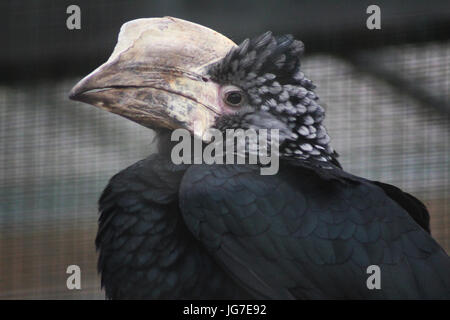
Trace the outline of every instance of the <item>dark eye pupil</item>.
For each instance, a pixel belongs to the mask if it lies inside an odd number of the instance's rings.
[[[227,95],[226,99],[228,103],[234,105],[238,105],[242,100],[242,96],[240,92],[232,92]]]

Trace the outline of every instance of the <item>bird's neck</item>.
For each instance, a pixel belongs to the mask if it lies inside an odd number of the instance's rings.
[[[280,154],[284,157],[305,160],[312,159],[322,161],[324,162],[335,161],[338,156],[337,154],[331,146],[330,142],[330,138],[324,126],[321,121],[312,123],[302,121],[300,122],[289,123],[289,125],[293,138],[287,139],[280,147]],[[302,118],[310,119],[310,115],[306,114]]]

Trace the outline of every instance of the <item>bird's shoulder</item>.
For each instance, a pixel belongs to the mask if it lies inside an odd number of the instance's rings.
[[[430,234],[430,215],[425,205],[419,199],[395,186],[383,182],[371,180],[356,176],[345,171],[339,166],[333,163],[325,163],[313,160],[311,161],[287,161],[288,165],[305,168],[316,174],[318,179],[325,181],[338,182],[342,185],[351,185],[355,186],[362,185],[376,186],[383,191],[383,195],[389,198],[406,211],[411,218],[426,231]]]
[[[306,213],[313,213],[322,220],[329,223],[341,219],[348,220],[358,223],[369,222],[374,219],[388,219],[396,216],[404,218],[408,217],[407,212],[400,206],[377,184],[365,179],[354,176],[331,164],[306,163],[289,161],[281,164],[279,172],[274,175],[262,175],[258,165],[195,165],[190,167],[183,177],[180,189],[180,200],[183,205],[195,204],[197,210],[189,210],[200,218],[210,216],[206,212],[202,212],[201,205],[207,208],[212,207],[217,208],[216,215],[225,217],[231,212],[237,216],[248,217],[253,213],[258,215],[262,214],[272,217],[288,216],[292,219],[300,220]]]

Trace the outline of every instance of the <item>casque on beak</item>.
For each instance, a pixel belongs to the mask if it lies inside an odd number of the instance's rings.
[[[122,26],[116,46],[108,61],[88,75],[72,88],[69,98],[90,104],[125,117],[149,128],[163,127],[171,129],[186,128],[196,135],[200,135],[213,124],[215,117],[221,112],[219,100],[220,98],[218,84],[209,80],[205,72],[207,66],[224,57],[235,44],[230,39],[210,29],[184,20],[169,17],[132,20]]]

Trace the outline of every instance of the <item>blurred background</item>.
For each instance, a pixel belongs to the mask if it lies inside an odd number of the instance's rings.
[[[107,59],[112,51],[121,25],[131,19],[171,15],[210,27],[238,42],[268,30],[278,33],[291,33],[306,44],[303,70],[315,82],[320,99],[327,112],[326,124],[344,168],[354,174],[396,185],[425,202],[431,214],[432,234],[449,253],[450,245],[450,6],[449,0],[369,1],[283,1],[277,0],[241,1],[172,0],[118,1],[68,1],[60,0],[22,1],[2,0],[0,4],[0,197],[0,299],[104,299],[96,267],[95,237],[97,226],[97,199],[111,175],[152,153],[152,132],[136,124],[90,106],[67,100],[68,91],[77,81]],[[68,290],[66,268],[73,264],[81,266],[82,290]],[[376,3],[381,9],[381,30],[366,29],[367,7]],[[76,3],[81,9],[81,30],[68,30],[66,7]]]

